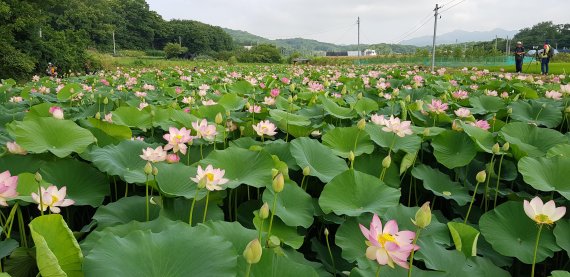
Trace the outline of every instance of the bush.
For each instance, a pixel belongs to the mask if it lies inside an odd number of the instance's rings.
[[[188,48],[184,47],[183,48],[180,44],[174,43],[167,43],[164,48],[164,51],[166,55],[166,58],[169,59],[179,57],[188,51]]]
[[[166,55],[166,53],[162,50],[158,50],[153,49],[149,50],[146,50],[145,53],[147,56],[156,57],[165,57]]]
[[[274,45],[264,44],[254,46],[251,50],[247,51],[240,51],[237,56],[238,62],[251,63],[281,63],[281,56],[278,49]]]
[[[144,51],[136,50],[122,50],[118,53],[120,57],[121,56],[128,57],[132,57],[139,58],[145,56],[145,52]]]

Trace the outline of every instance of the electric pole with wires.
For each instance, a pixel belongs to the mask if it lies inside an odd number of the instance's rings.
[[[360,17],[358,17],[357,20],[357,34],[358,32],[357,41],[358,58],[359,63],[360,65],[360,58],[361,54],[360,45]]]
[[[435,12],[434,17],[435,17],[434,26],[433,42],[432,47],[432,55],[431,70],[433,73],[435,66],[435,62],[436,42],[437,24],[438,16],[438,12],[441,7],[440,8],[438,4],[436,4],[434,11]]]

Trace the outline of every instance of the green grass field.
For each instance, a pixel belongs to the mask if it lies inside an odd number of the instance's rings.
[[[570,73],[570,63],[558,63],[554,62],[549,64],[549,74],[563,74]],[[534,62],[523,64],[523,73],[541,74],[540,67],[541,67],[540,62]],[[484,66],[479,68],[487,69],[491,71],[501,71],[501,69],[504,69],[504,72],[515,72],[515,66],[513,65],[511,66],[487,66],[489,67]]]

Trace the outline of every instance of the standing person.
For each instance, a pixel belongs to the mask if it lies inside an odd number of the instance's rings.
[[[522,66],[525,53],[525,50],[522,44],[522,42],[518,41],[516,45],[515,52],[514,50],[515,55],[516,69],[516,73],[522,73]]]
[[[53,77],[57,76],[56,67],[50,62],[49,61],[48,66],[46,70],[46,74],[52,77]]]
[[[549,68],[549,64],[550,58],[552,55],[552,48],[549,44],[548,39],[544,44],[542,53],[540,54],[541,62],[541,74],[546,75],[548,74]]]

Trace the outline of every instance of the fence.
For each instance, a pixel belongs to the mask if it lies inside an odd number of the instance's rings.
[[[497,56],[493,57],[464,57],[460,58],[450,57],[436,57],[436,66],[441,67],[460,67],[467,66],[465,67],[476,66],[506,66],[513,65],[514,67],[515,61],[514,56]],[[410,64],[423,65],[427,66],[431,65],[431,57],[403,56],[390,56],[388,57],[380,57],[368,58],[352,61],[356,64]],[[529,62],[534,58],[530,57],[524,57],[524,64]]]

